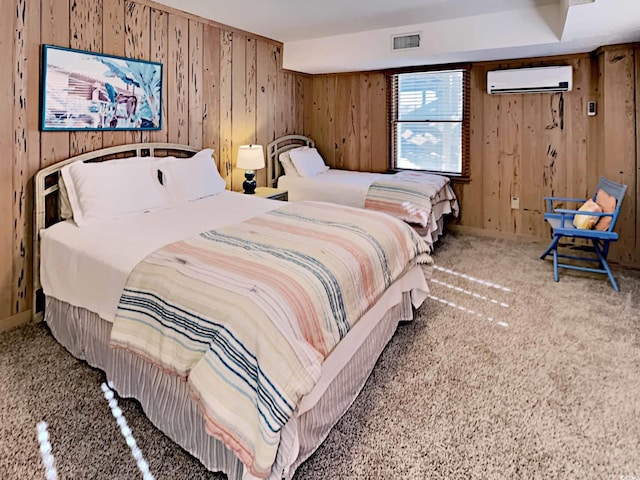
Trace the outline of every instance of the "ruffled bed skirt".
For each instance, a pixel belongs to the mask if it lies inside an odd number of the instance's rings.
[[[202,462],[208,470],[225,472],[230,480],[253,479],[236,456],[219,441],[206,433],[203,420],[197,405],[191,400],[186,382],[157,368],[127,351],[108,348],[111,324],[94,313],[48,297],[46,301],[45,318],[55,338],[74,356],[103,371],[120,396],[136,398],[140,403],[147,417],[170,438]],[[290,479],[298,466],[317,449],[333,427],[351,405],[363,387],[383,349],[394,334],[399,321],[413,319],[410,294],[404,293],[402,302],[388,310],[365,341],[339,370],[329,385],[319,396],[312,391],[307,397],[314,398],[312,405],[299,412],[284,426],[275,464],[269,479]]]

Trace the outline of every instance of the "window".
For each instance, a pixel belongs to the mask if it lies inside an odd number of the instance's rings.
[[[390,103],[392,159],[392,168],[398,169],[421,170],[467,177],[469,173],[468,156],[469,121],[468,108],[468,73],[466,69],[404,73],[391,75],[389,91],[392,97]]]

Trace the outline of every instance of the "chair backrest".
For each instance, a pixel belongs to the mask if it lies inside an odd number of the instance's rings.
[[[595,190],[593,197],[593,201],[596,201],[597,193],[601,189],[616,199],[616,205],[611,222],[607,231],[612,231],[614,227],[620,211],[621,205],[627,189],[627,185],[619,184],[601,176]]]

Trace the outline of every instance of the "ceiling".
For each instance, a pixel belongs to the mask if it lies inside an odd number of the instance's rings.
[[[323,0],[317,1],[282,0],[155,0],[160,3],[284,43],[283,67],[308,73],[330,73],[344,71],[372,70],[401,66],[530,57],[591,51],[599,46],[640,40],[640,0]],[[421,48],[408,52],[391,52],[391,35],[416,32],[423,34]]]

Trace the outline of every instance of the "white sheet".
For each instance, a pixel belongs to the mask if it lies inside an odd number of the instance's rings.
[[[41,281],[45,295],[94,312],[107,321],[113,322],[119,299],[129,274],[146,255],[165,245],[214,228],[236,223],[264,212],[282,207],[282,202],[255,197],[250,198],[240,193],[225,191],[217,195],[171,208],[78,227],[71,221],[61,222],[41,231]]]
[[[278,189],[288,190],[288,201],[298,201],[309,200],[330,202],[360,208],[364,208],[366,196],[371,183],[378,179],[388,177],[386,174],[339,170],[332,169],[324,173],[311,177],[290,176],[286,175],[278,178]]]

